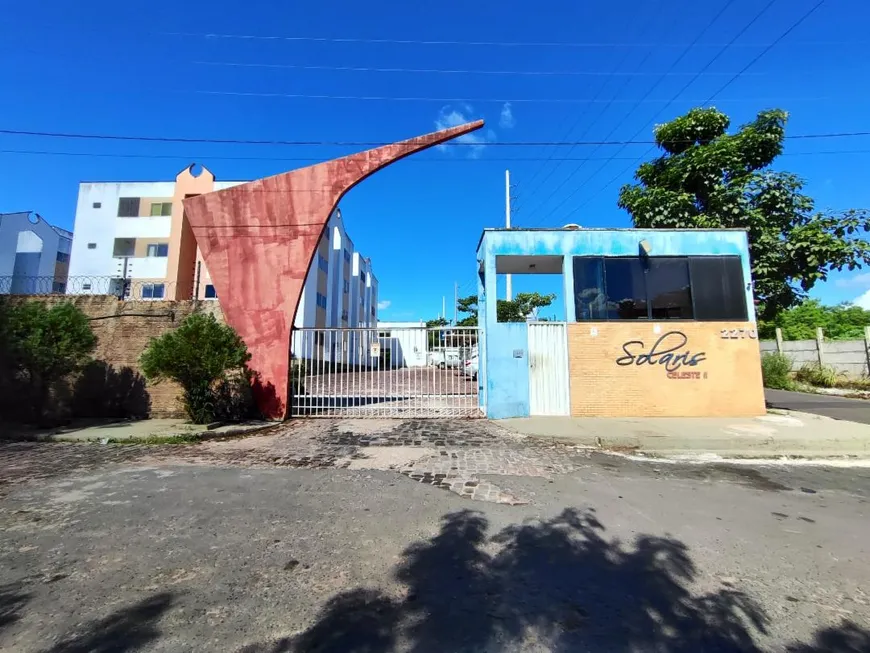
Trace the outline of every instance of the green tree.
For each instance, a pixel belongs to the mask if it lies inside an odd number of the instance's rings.
[[[245,344],[232,327],[218,322],[211,314],[195,313],[184,320],[178,328],[152,340],[139,359],[143,375],[150,381],[159,382],[167,379],[177,382],[183,389],[182,401],[189,418],[195,423],[206,423],[219,419],[242,417],[250,408],[250,383],[252,374],[247,365],[250,355]]]
[[[497,300],[497,322],[522,322],[537,309],[550,306],[555,298],[555,294],[542,295],[536,292],[530,293],[517,293],[514,300]],[[457,323],[457,326],[476,326],[478,322],[478,299],[475,294],[458,300],[458,310],[469,315]]]
[[[863,338],[864,328],[870,325],[870,312],[860,307],[845,303],[835,306],[823,306],[817,299],[808,299],[799,305],[778,313],[773,320],[759,322],[759,336],[765,339],[774,339],[777,326],[781,329],[785,340],[808,340],[816,338],[816,328],[822,328],[827,339],[838,340]]]
[[[29,301],[18,304],[4,302],[0,308],[0,341],[2,345],[0,356],[4,381],[23,384],[27,395],[24,401],[30,403],[31,417],[41,421],[45,418],[50,393],[53,386],[68,375],[81,369],[89,360],[97,341],[86,315],[69,301],[47,307],[43,302]]]
[[[426,321],[426,326],[429,331],[427,331],[428,343],[430,350],[441,345],[439,331],[432,330],[441,327],[445,327],[449,325],[449,322],[444,318],[438,318],[436,319]]]
[[[664,154],[638,167],[635,176],[638,183],[624,186],[620,191],[618,205],[629,212],[636,228],[738,228],[747,229],[755,294],[760,303],[759,317],[769,321],[779,312],[799,304],[818,281],[825,280],[831,270],[854,269],[870,262],[870,244],[860,235],[870,230],[868,211],[852,209],[838,212],[816,212],[813,200],[802,192],[804,182],[795,174],[771,171],[767,168],[782,151],[787,115],[782,109],[760,112],[755,120],[732,134],[725,133],[731,123],[727,116],[713,108],[699,108],[654,129],[655,141]]]

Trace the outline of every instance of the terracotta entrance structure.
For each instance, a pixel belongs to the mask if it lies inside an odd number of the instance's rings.
[[[242,337],[252,355],[250,366],[258,375],[254,390],[259,409],[268,417],[281,420],[286,416],[289,404],[290,336],[303,285],[317,245],[330,215],[344,194],[361,181],[382,168],[409,155],[478,129],[485,124],[480,120],[226,189],[184,199],[184,220],[188,221],[207,266],[226,320]]]

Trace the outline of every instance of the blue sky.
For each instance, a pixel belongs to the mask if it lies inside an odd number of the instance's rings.
[[[91,0],[84,5],[53,0],[31,3],[1,1],[0,122],[5,129],[172,137],[387,142],[467,119],[485,118],[487,126],[470,145],[428,151],[379,173],[349,193],[341,205],[351,237],[361,252],[371,257],[381,286],[384,319],[432,318],[440,311],[442,295],[450,306],[455,281],[464,295],[473,292],[475,248],[482,228],[504,224],[504,169],[512,170],[517,226],[629,226],[627,215],[615,206],[618,188],[651,153],[648,146],[502,147],[498,142],[648,139],[654,123],[667,121],[708,99],[818,1],[777,0],[756,19],[768,0],[613,0],[609,2],[520,2],[430,3],[369,2],[281,3],[264,1],[194,3]],[[193,160],[208,166],[219,179],[252,179],[348,153],[356,148],[113,142],[0,135],[0,211],[34,210],[61,227],[72,228],[78,181],[167,180]],[[789,134],[869,131],[870,88],[866,28],[870,12],[867,0],[828,0],[799,27],[712,100],[738,126],[764,108],[779,107],[790,111]],[[800,173],[820,208],[870,207],[870,137],[791,141],[774,167]],[[813,293],[828,303],[855,299],[870,290],[870,273],[835,275]],[[523,277],[514,280],[516,290],[558,291],[557,278]]]

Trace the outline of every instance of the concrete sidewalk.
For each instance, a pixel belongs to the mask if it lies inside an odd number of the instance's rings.
[[[40,430],[24,428],[14,429],[0,433],[0,439],[13,440],[92,442],[110,441],[117,442],[194,437],[207,438],[247,434],[275,426],[275,422],[253,421],[236,424],[215,425],[193,424],[181,419],[165,419],[82,421],[66,426]]]
[[[787,456],[812,458],[847,457],[870,458],[870,425],[838,420],[806,413],[782,412],[755,418],[736,419],[716,418],[596,418],[536,417],[500,420],[495,423],[517,433],[563,443],[620,451],[633,451],[663,456],[702,454],[715,454],[725,457],[741,457],[764,458]]]

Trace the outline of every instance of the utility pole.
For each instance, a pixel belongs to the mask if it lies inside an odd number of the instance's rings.
[[[509,170],[505,170],[505,228],[510,229],[511,227],[511,210],[510,205],[511,201],[510,190],[510,174]],[[511,274],[506,274],[506,299],[511,302],[512,299],[512,279]]]
[[[446,322],[446,296],[442,296],[442,311],[441,316]]]
[[[454,325],[456,325],[458,321],[458,286],[459,286],[458,282],[455,282],[454,287]]]

